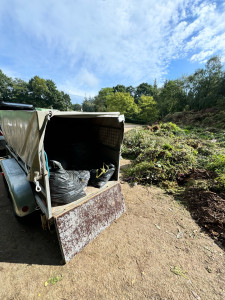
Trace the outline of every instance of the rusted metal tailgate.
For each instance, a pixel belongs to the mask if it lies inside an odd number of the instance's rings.
[[[102,231],[110,225],[115,220],[121,216],[125,211],[125,206],[120,184],[116,182],[116,184],[91,197],[83,203],[81,203],[75,207],[55,217],[55,223],[63,258],[66,263]]]

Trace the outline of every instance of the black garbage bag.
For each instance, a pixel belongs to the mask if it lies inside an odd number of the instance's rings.
[[[94,169],[90,170],[90,176],[89,185],[99,188],[103,187],[111,178],[115,171],[115,167],[112,163],[108,164],[103,163],[103,167],[99,169]]]
[[[53,160],[49,162],[50,172],[50,176],[49,180],[51,196],[52,201],[57,203],[64,204],[70,203],[83,197],[86,195],[84,189],[87,185],[88,181],[90,177],[90,171],[66,171],[58,161],[53,161]]]
[[[66,172],[68,173],[71,179],[75,181],[76,181],[78,177],[79,179],[79,181],[82,187],[85,188],[88,184],[88,182],[90,178],[90,172],[85,170],[81,170],[77,171],[73,170],[67,170]]]

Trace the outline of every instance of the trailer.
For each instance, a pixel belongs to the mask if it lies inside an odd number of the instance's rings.
[[[101,232],[125,212],[125,206],[119,179],[121,146],[124,133],[124,116],[116,112],[91,113],[81,112],[63,112],[52,110],[41,111],[33,110],[9,110],[0,110],[0,121],[5,137],[8,156],[0,162],[1,166],[12,200],[14,211],[19,218],[23,218],[37,210],[41,212],[42,227],[50,229],[54,227],[57,233],[63,259],[66,263]],[[115,170],[111,178],[102,187],[86,186],[84,195],[73,201],[65,204],[54,202],[51,186],[51,179],[49,167],[49,161],[56,161],[60,163],[64,170],[91,170],[103,166],[101,170],[105,171],[108,162],[113,164]]]

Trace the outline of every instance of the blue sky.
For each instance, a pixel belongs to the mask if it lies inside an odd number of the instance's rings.
[[[203,67],[206,61],[213,55],[220,55],[224,64],[225,58],[225,2],[221,0],[213,1],[185,0],[64,0],[1,0],[0,11],[0,68],[6,75],[23,79],[27,81],[36,75],[46,79],[52,79],[59,89],[69,93],[73,102],[81,102],[84,96],[95,96],[102,87],[110,87],[120,84],[136,86],[143,82],[153,83],[155,78],[160,85],[166,79],[175,79],[185,74],[191,74],[196,68]]]

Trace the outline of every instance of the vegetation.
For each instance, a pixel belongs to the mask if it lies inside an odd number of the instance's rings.
[[[213,108],[220,110],[225,110],[225,73],[219,57],[215,56],[210,58],[203,69],[199,69],[189,76],[183,76],[181,79],[165,81],[162,87],[158,88],[155,80],[154,85],[143,83],[136,87],[120,85],[104,88],[100,90],[97,96],[84,100],[82,107],[83,111],[119,111],[125,114],[127,120],[139,123],[147,124],[151,124],[158,120],[162,120],[165,116],[177,113],[203,110]]]
[[[221,132],[215,133],[200,129],[193,129],[191,130],[183,129],[171,122],[169,123],[162,123],[139,129],[132,130],[126,133],[122,151],[123,157],[131,159],[133,163],[125,170],[125,178],[130,182],[135,182],[145,184],[155,184],[165,188],[170,191],[176,192],[178,188],[188,182],[190,183],[191,173],[200,171],[211,175],[206,179],[211,179],[206,183],[209,190],[225,192],[225,151],[224,147],[225,137],[225,133]],[[192,179],[191,184],[195,184]]]
[[[23,103],[33,104],[36,107],[51,108],[62,110],[67,110],[72,109],[72,105],[71,101],[70,96],[62,91],[58,91],[55,84],[52,80],[46,80],[39,77],[35,76],[28,81],[30,82],[26,82],[20,79],[13,79],[7,76],[0,70],[0,101]]]
[[[132,115],[137,114],[139,110],[135,102],[134,103],[134,98],[128,93],[116,92],[118,93],[108,95],[105,103],[106,105],[106,110],[109,111],[118,111],[123,114],[126,114],[127,117],[132,117]]]

